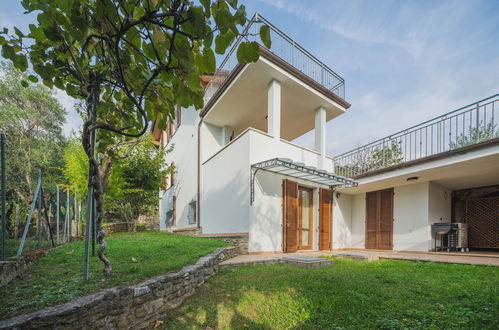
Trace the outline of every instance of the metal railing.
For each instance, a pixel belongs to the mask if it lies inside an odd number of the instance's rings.
[[[335,157],[335,170],[337,174],[349,177],[354,177],[378,170],[431,156],[494,139],[499,138],[499,93],[495,95],[450,112],[417,125],[342,154]]]
[[[232,71],[235,69],[238,64],[236,53],[239,45],[242,41],[257,41],[261,46],[266,47],[260,42],[259,33],[261,25],[269,25],[272,47],[267,49],[333,93],[344,99],[345,93],[345,84],[344,79],[285,34],[258,13],[256,13],[244,29],[241,37],[238,38],[219,67],[215,72],[205,91],[205,105],[212,98],[215,93],[223,84]]]

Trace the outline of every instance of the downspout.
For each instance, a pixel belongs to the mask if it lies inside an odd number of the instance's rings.
[[[197,228],[201,228],[200,221],[200,216],[201,202],[200,198],[201,182],[201,160],[200,156],[201,154],[200,150],[201,138],[201,125],[203,121],[204,116],[200,116],[200,120],[198,124],[197,133],[197,166],[197,201],[196,205],[197,207],[196,216],[197,224]]]

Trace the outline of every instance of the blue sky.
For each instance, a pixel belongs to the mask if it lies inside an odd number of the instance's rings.
[[[249,17],[257,10],[264,16],[339,74],[346,80],[346,98],[352,105],[348,112],[327,124],[328,154],[334,155],[454,109],[499,92],[499,1],[493,0],[416,1],[294,0],[239,0],[246,5]],[[17,0],[2,0],[0,6],[0,26],[26,25],[34,19],[22,14],[22,9]],[[313,146],[313,134],[308,134],[298,139],[299,143],[309,147]],[[78,124],[76,114],[71,114],[66,130]],[[70,109],[72,101],[58,92],[62,103]]]

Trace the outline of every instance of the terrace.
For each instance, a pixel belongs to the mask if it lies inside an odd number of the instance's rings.
[[[466,151],[471,148],[499,143],[499,93],[487,98],[450,112],[360,147],[334,157],[335,172],[340,175],[348,177],[359,178],[376,174],[397,167],[406,166],[433,159]]]
[[[205,105],[209,105],[210,102],[231,75],[240,69],[241,65],[238,63],[236,52],[239,45],[242,41],[253,41],[258,42],[263,49],[269,51],[292,66],[312,80],[332,93],[343,99],[345,98],[345,80],[323,63],[266,19],[258,13],[256,13],[245,28],[243,32],[243,36],[238,39],[228,53],[215,73],[206,88],[205,95]],[[272,44],[271,48],[266,48],[260,41],[258,36],[261,25],[269,25]]]

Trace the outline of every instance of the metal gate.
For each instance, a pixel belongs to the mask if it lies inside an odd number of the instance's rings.
[[[470,248],[499,248],[499,196],[491,197],[472,199],[466,200],[466,206],[465,221],[468,225],[468,244]]]

